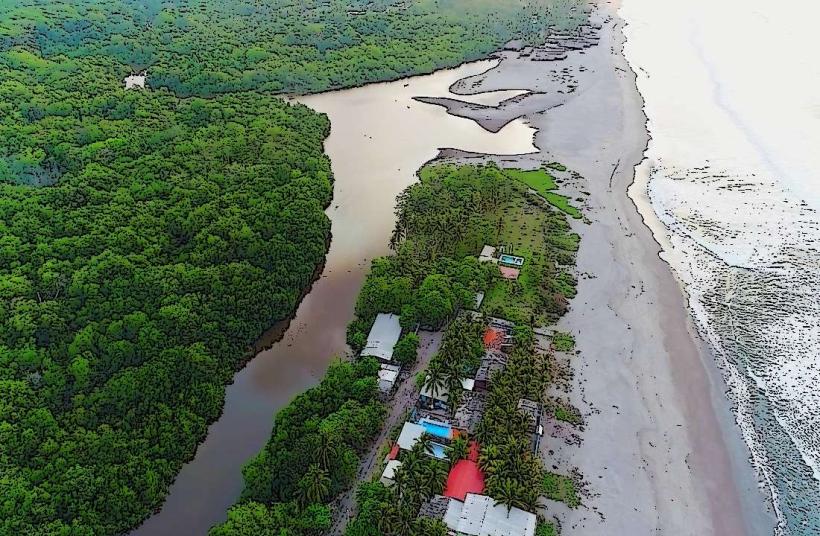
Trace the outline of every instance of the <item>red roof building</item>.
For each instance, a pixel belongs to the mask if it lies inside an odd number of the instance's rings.
[[[484,334],[483,339],[484,346],[488,349],[495,349],[497,350],[501,348],[504,336],[502,332],[490,327],[488,327]]]
[[[477,463],[478,459],[478,447],[475,442],[471,442],[468,458],[460,460],[454,465],[449,474],[443,494],[444,496],[454,498],[460,501],[464,501],[468,493],[480,494],[485,490],[484,479],[484,475]]]
[[[400,447],[397,442],[396,444],[394,444],[389,453],[387,457],[388,460],[394,460],[397,458],[400,448]]]
[[[499,268],[501,275],[504,279],[513,280],[517,280],[520,272],[519,269],[503,266],[499,266]]]

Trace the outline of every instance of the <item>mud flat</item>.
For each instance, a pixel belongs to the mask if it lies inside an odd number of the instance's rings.
[[[709,350],[694,330],[680,284],[658,254],[659,248],[626,192],[648,141],[641,97],[635,86],[635,77],[622,55],[623,35],[613,4],[601,4],[592,21],[597,44],[568,50],[551,61],[536,61],[525,49],[501,52],[502,63],[491,71],[458,82],[452,89],[455,94],[514,88],[528,92],[494,106],[475,107],[438,99],[450,113],[472,118],[490,131],[521,116],[538,130],[535,143],[541,150],[539,154],[499,159],[509,165],[532,167],[558,160],[582,176],[563,175],[562,191],[579,199],[589,223],[573,223],[583,238],[577,261],[579,282],[577,295],[558,327],[576,335],[578,354],[571,359],[574,371],[570,401],[584,413],[584,432],[546,437],[543,443],[548,467],[565,474],[578,467],[585,480],[583,506],[574,510],[550,501],[544,513],[559,520],[565,535],[622,534],[728,535],[773,534],[774,517],[752,471],[748,450],[735,426],[724,392],[726,388]],[[485,158],[450,150],[444,156],[462,161]],[[581,435],[580,446],[569,436]]]

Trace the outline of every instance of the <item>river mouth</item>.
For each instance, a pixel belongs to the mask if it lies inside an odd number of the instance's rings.
[[[352,320],[355,301],[373,258],[388,253],[388,242],[395,222],[394,207],[396,195],[416,180],[416,171],[445,148],[502,156],[535,152],[534,129],[521,120],[514,120],[497,133],[490,133],[471,120],[448,115],[444,108],[416,101],[413,97],[424,96],[467,99],[449,92],[452,83],[496,67],[499,60],[484,60],[421,76],[295,98],[300,102],[329,116],[332,130],[324,145],[334,172],[334,198],[326,212],[331,221],[332,239],[323,270],[301,303],[292,319],[272,327],[259,343],[270,347],[257,353],[227,387],[224,413],[209,429],[207,438],[199,447],[193,460],[184,466],[172,486],[160,511],[131,533],[135,535],[205,535],[210,527],[224,520],[229,507],[239,498],[243,484],[240,468],[263,447],[269,438],[275,413],[297,395],[319,382],[332,358],[348,354],[345,338],[346,325]],[[501,91],[470,96],[470,101],[492,106],[521,92]]]

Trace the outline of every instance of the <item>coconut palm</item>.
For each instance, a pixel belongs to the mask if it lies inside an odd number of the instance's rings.
[[[427,374],[424,384],[425,389],[431,394],[431,408],[433,404],[432,399],[433,399],[443,392],[447,384],[447,378],[444,371],[437,361],[432,361],[428,367]]]
[[[320,432],[318,442],[316,446],[314,454],[317,461],[322,468],[327,470],[329,468],[331,460],[336,456],[336,449],[334,440],[328,435]]]
[[[328,495],[330,490],[331,480],[326,471],[321,468],[318,464],[311,464],[304,476],[299,480],[297,492],[300,503],[304,505],[323,502],[324,498]]]
[[[460,460],[467,458],[469,451],[469,444],[466,438],[460,437],[452,441],[448,451],[448,456],[451,465],[453,465]]]
[[[522,509],[527,507],[526,501],[523,498],[523,494],[520,486],[513,479],[505,479],[497,489],[495,495],[496,500],[495,505],[504,505],[507,509],[507,517],[509,517],[512,507],[522,508]]]

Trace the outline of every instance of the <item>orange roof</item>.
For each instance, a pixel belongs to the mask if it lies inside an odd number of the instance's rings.
[[[400,447],[397,442],[391,449],[387,457],[390,460],[395,460],[399,452]]]
[[[488,327],[485,332],[483,337],[483,341],[485,348],[489,348],[500,349],[503,339],[503,333],[493,328]]]

